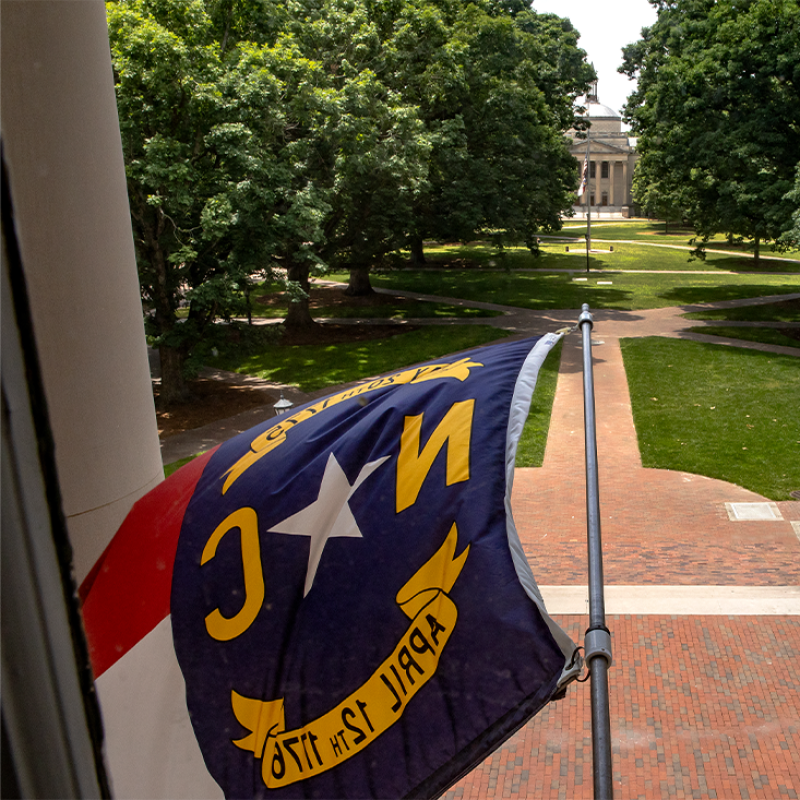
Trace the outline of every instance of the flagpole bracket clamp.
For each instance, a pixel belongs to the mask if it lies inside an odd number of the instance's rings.
[[[588,304],[583,304],[581,313],[579,317],[578,325],[581,326],[584,322],[588,322],[590,326],[590,330],[593,326],[593,317],[590,312]]]
[[[605,659],[609,667],[613,664],[613,661],[610,632],[606,629],[600,628],[595,628],[587,631],[584,638],[584,658],[588,669],[591,669],[591,663],[594,658],[601,657]]]

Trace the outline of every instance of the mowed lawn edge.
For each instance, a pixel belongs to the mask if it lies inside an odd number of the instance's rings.
[[[728,481],[773,500],[791,500],[790,492],[800,489],[800,417],[797,412],[800,389],[800,359],[729,346],[655,337],[621,339],[621,345],[641,455],[644,467],[678,470]]]

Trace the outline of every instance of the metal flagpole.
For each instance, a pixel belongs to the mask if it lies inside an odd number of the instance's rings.
[[[604,591],[599,502],[599,489],[594,390],[591,346],[591,331],[594,323],[588,304],[583,304],[579,322],[582,334],[585,438],[589,589],[589,611],[590,623],[585,635],[585,661],[591,676],[591,696],[594,792],[596,800],[611,800],[613,796],[608,671],[612,663],[611,636],[605,624]]]

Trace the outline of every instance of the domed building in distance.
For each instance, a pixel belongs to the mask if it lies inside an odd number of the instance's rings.
[[[570,150],[582,168],[587,152],[588,145],[590,170],[586,190],[576,201],[574,208],[576,218],[585,218],[587,211],[587,202],[591,207],[591,215],[595,218],[629,217],[633,214],[632,181],[634,168],[637,157],[635,150],[636,140],[622,130],[622,118],[613,109],[598,102],[597,83],[595,80],[586,99],[586,113],[591,123],[589,138],[577,138],[578,134],[573,128],[566,132],[571,141]]]

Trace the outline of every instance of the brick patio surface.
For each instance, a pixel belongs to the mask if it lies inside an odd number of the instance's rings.
[[[800,617],[611,616],[607,623],[613,635],[615,663],[609,671],[615,798],[797,798],[800,794],[800,682],[796,655],[800,646]],[[570,687],[564,700],[551,704],[463,780],[444,795],[446,799],[476,800],[486,798],[592,798],[591,718],[588,683]],[[571,616],[556,618],[575,640],[581,640],[589,617]]]
[[[800,792],[800,616],[665,616],[608,616],[615,655],[609,678],[615,798],[797,798]],[[730,520],[724,503],[762,502],[766,499],[730,483],[684,473],[641,467],[618,337],[634,333],[623,315],[596,323],[593,347],[604,567],[606,585],[797,586],[800,582],[800,541],[790,522],[800,520],[800,503],[779,503],[784,520],[743,522]],[[587,583],[581,340],[575,333],[566,338],[543,468],[516,470],[512,505],[519,534],[539,585],[570,585]],[[571,685],[564,700],[550,705],[446,794],[446,800],[488,798],[592,798],[593,788],[589,683]],[[582,642],[588,616],[556,616],[576,642]],[[658,330],[670,317],[665,313],[632,335],[680,335],[678,330]]]

